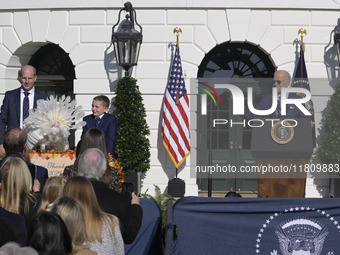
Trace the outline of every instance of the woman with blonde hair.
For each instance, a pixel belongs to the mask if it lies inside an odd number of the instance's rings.
[[[61,176],[53,176],[48,178],[43,189],[41,199],[41,205],[39,211],[45,210],[49,211],[54,201],[60,197],[61,197],[62,193],[63,185],[64,184],[63,179]]]
[[[118,219],[113,215],[108,214],[102,211],[98,204],[96,196],[91,183],[87,178],[80,176],[73,176],[66,183],[63,190],[63,196],[71,197],[81,202],[85,210],[87,239],[90,249],[97,252],[98,254],[105,255],[113,254],[118,255],[124,255],[124,245],[119,226]]]
[[[31,221],[37,212],[40,205],[41,199],[40,195],[34,192],[40,191],[40,184],[38,180],[34,180],[33,194],[30,193],[32,186],[32,177],[28,168],[25,162],[21,158],[17,157],[8,157],[2,165],[0,169],[2,178],[1,185],[0,206],[9,211],[20,215],[24,216],[27,228]]]
[[[79,201],[69,197],[61,197],[56,200],[51,208],[51,212],[58,214],[63,220],[66,225],[70,235],[72,239],[72,255],[93,255],[97,254],[97,253],[89,249],[87,245],[83,244],[87,242],[87,237],[85,215],[85,210],[83,206]]]

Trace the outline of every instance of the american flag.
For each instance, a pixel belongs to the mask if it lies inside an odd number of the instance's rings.
[[[162,124],[162,129],[163,143],[177,169],[190,154],[190,144],[189,121],[189,101],[184,81],[179,50],[179,46],[177,41],[175,54],[164,100]]]

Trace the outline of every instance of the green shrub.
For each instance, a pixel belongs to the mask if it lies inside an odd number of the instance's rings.
[[[333,95],[330,98],[329,104],[330,110],[325,117],[322,122],[322,130],[323,134],[321,138],[321,144],[319,148],[318,153],[319,158],[323,163],[328,164],[340,164],[340,84],[338,84]]]
[[[146,115],[145,108],[143,102],[142,96],[137,85],[136,79],[129,77],[124,77],[118,81],[116,88],[116,96],[114,102],[112,103],[114,107],[113,114],[117,117],[118,125],[115,147],[115,152],[117,155],[117,159],[121,164],[123,170],[128,174],[134,172],[146,172],[150,167],[150,144],[147,136],[150,134],[149,128],[145,119]]]

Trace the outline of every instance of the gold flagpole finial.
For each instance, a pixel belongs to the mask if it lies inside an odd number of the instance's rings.
[[[301,39],[300,43],[304,49],[304,45],[303,38],[306,34],[307,36],[307,31],[305,29],[301,28],[298,30],[298,34],[300,35]]]
[[[182,32],[181,28],[176,27],[175,29],[174,27],[173,33],[176,34],[177,40],[176,41],[178,45],[179,42],[179,33],[183,33]]]

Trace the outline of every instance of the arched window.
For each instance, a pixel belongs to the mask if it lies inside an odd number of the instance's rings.
[[[246,78],[260,78],[273,77],[276,68],[269,54],[265,53],[260,47],[248,42],[227,42],[217,46],[206,55],[200,64],[197,77],[202,78],[207,78],[212,77],[217,78],[224,77],[229,78],[233,77]]]
[[[28,63],[36,68],[38,77],[36,85],[40,90],[44,91],[48,94],[59,95],[68,95],[74,98],[73,89],[73,80],[76,79],[75,73],[74,66],[71,60],[66,52],[56,44],[48,44],[43,46],[34,54]]]

